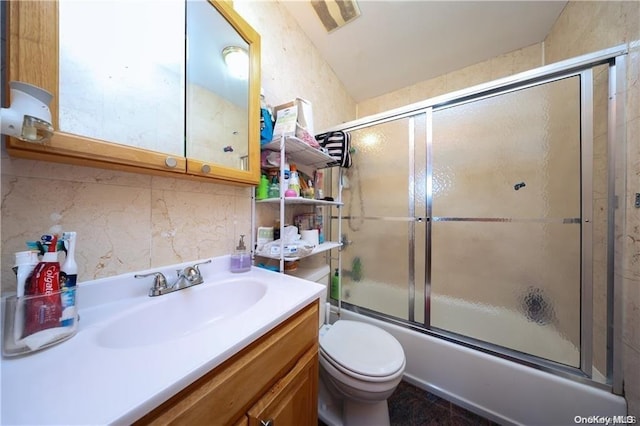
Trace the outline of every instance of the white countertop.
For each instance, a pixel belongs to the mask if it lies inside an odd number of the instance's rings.
[[[79,284],[77,292],[80,319],[78,333],[69,340],[39,352],[16,358],[3,358],[1,365],[1,425],[23,424],[44,425],[130,424],[150,411],[314,300],[324,291],[324,287],[315,283],[253,267],[249,272],[238,274],[228,273],[229,255],[213,259],[212,263],[200,267],[206,283],[158,297],[147,296],[152,279],[136,280],[133,273]],[[200,288],[222,282],[245,279],[263,282],[267,289],[263,297],[249,309],[184,335],[161,342],[128,347],[104,347],[98,337],[99,333],[132,309],[154,303],[161,298],[173,298],[172,303],[180,304],[182,299],[195,296]],[[140,272],[163,271],[168,278],[174,276],[176,269],[195,263],[187,263]],[[172,317],[163,320],[171,323]]]

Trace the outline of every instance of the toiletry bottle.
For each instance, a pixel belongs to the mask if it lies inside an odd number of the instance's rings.
[[[269,183],[268,179],[265,175],[261,175],[260,181],[258,186],[256,190],[256,199],[259,200],[265,199],[268,197]]]
[[[247,252],[246,247],[244,241],[244,235],[241,235],[238,246],[237,245],[235,253],[231,255],[231,260],[230,271],[234,273],[245,272],[251,270],[251,258],[250,253]]]
[[[331,278],[330,297],[334,299],[339,299],[339,272],[338,268],[336,268],[334,274]]]
[[[260,93],[260,98],[261,109],[260,118],[260,127],[261,145],[271,142],[273,135],[273,127],[274,123],[273,117],[267,104],[265,100],[264,94]]]
[[[289,163],[285,161],[283,174],[282,185],[281,193],[284,194],[284,190],[285,192],[289,187],[290,171],[290,167]]]
[[[274,225],[274,240],[280,240],[281,230],[280,220],[275,220]]]
[[[62,307],[60,293],[60,265],[57,259],[57,236],[44,235],[41,240],[48,248],[42,259],[35,268],[30,280],[25,289],[25,296],[40,296],[26,300],[25,311],[26,309],[24,333],[23,338],[42,330],[59,326],[59,322],[62,314]]]
[[[307,189],[306,196],[305,198],[314,199],[315,197],[313,183],[313,181],[309,179],[308,181],[308,185]]]
[[[320,244],[324,243],[325,239],[325,238],[323,231],[324,229],[323,225],[324,217],[322,207],[316,207],[315,210],[315,218],[314,225],[316,229],[318,229],[319,238],[319,242]]]
[[[75,310],[76,300],[75,296],[78,267],[75,258],[76,232],[64,232],[62,237],[66,251],[66,257],[61,267],[60,282],[62,293],[61,295],[63,312],[60,326],[72,326],[75,319]]]
[[[277,176],[273,176],[272,181],[269,187],[268,196],[270,198],[279,198],[280,194],[280,188]]]
[[[290,172],[288,188],[289,189],[294,191],[296,197],[300,196],[300,182],[298,173],[295,164],[291,164],[290,167]]]
[[[13,269],[16,274],[17,284],[16,292],[18,297],[23,297],[25,294],[25,287],[33,272],[36,266],[39,262],[38,257],[38,253],[34,251],[15,252],[15,265]]]

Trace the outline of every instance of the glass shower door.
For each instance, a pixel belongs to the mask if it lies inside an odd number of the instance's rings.
[[[414,295],[414,284],[417,279],[424,283],[424,267],[417,269],[421,275],[416,277],[414,246],[416,239],[424,246],[424,226],[417,237],[414,201],[417,197],[424,203],[424,184],[417,183],[412,170],[417,169],[423,171],[418,176],[424,175],[426,159],[426,122],[423,114],[416,117],[407,117],[376,124],[350,132],[353,154],[353,165],[343,171],[343,186],[342,197],[344,204],[341,240],[344,244],[342,250],[342,301],[360,307],[405,320],[414,321],[414,315],[412,301],[416,299],[424,300],[423,292]],[[418,313],[416,319],[422,321],[423,315]],[[422,255],[419,262],[425,262]]]
[[[429,284],[430,327],[472,338],[575,367],[580,367],[581,236],[581,203],[580,76],[574,76],[433,111],[430,161],[432,173]]]

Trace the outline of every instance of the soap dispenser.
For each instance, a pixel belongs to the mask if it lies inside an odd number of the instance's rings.
[[[244,235],[241,235],[238,245],[235,251],[231,256],[231,260],[230,271],[234,273],[245,272],[251,270],[251,257],[249,252],[247,252],[246,247],[244,241]]]

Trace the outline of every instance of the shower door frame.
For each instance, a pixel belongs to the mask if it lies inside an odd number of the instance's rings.
[[[346,123],[327,130],[352,131],[391,121],[426,114],[427,173],[426,178],[426,217],[415,217],[409,221],[409,304],[408,321],[338,300],[339,306],[441,338],[522,364],[600,388],[609,389],[616,394],[622,395],[621,329],[622,325],[622,304],[621,259],[614,254],[622,250],[620,239],[615,238],[615,224],[624,224],[624,206],[616,207],[616,199],[624,199],[626,171],[624,121],[625,111],[624,96],[626,81],[626,65],[627,45],[620,45],[510,76]],[[432,120],[434,111],[573,76],[580,76],[581,186],[581,210],[580,367],[576,368],[530,355],[516,354],[502,347],[457,334],[430,328],[430,266],[432,213]],[[609,76],[607,144],[608,149],[607,258],[607,383],[592,381],[593,327],[592,308],[593,304],[592,261],[592,228],[593,92],[593,67],[608,64]],[[415,223],[426,222],[426,265],[424,291],[424,323],[414,322],[415,293]],[[409,196],[413,201],[413,186],[417,185],[413,172],[410,177]],[[415,145],[414,129],[410,128],[410,145]],[[415,211],[415,203],[411,202],[410,213]],[[411,153],[411,165],[415,161]]]

